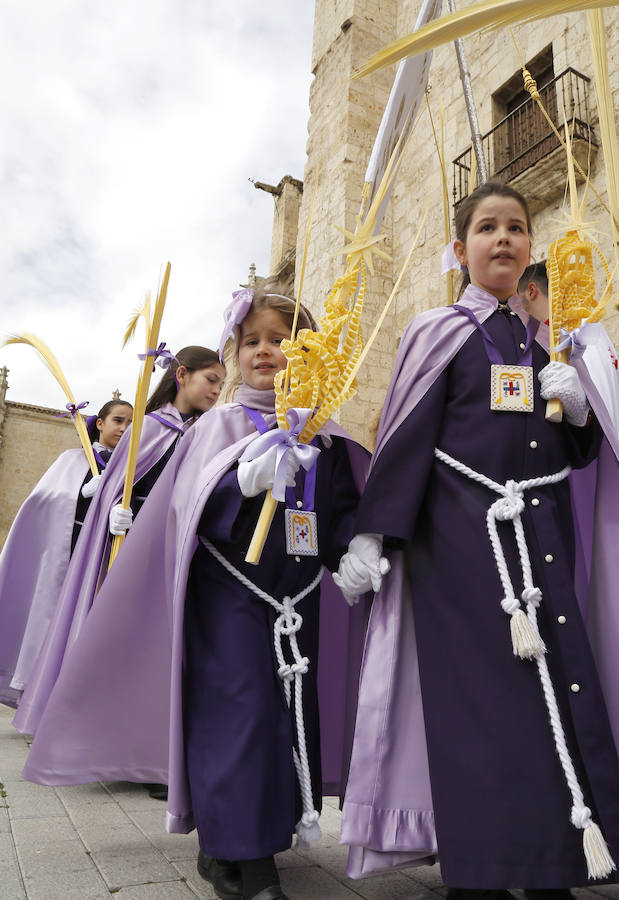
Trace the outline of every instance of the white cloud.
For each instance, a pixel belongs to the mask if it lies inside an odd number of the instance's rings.
[[[254,1],[141,0],[88,4],[80,0],[22,0],[3,7],[0,35],[0,119],[5,140],[0,148],[0,185],[3,214],[0,226],[0,332],[33,331],[50,344],[78,398],[99,406],[116,386],[132,399],[143,337],[121,355],[120,342],[126,321],[147,290],[156,291],[161,266],[170,258],[172,274],[161,336],[175,350],[188,343],[217,344],[224,306],[254,260],[262,273],[269,265],[272,200],[252,187],[249,176],[276,183],[286,172],[302,178],[305,158],[313,4],[268,0],[258,8]],[[0,364],[10,368],[8,399],[53,406],[62,404],[59,388],[27,348],[10,347],[0,351]]]

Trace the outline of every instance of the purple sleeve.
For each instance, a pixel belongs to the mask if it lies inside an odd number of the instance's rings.
[[[375,461],[360,501],[355,527],[355,533],[376,533],[405,542],[412,538],[419,509],[425,494],[429,476],[434,462],[434,452],[440,432],[447,387],[447,370],[445,370],[384,446]]]
[[[567,455],[570,463],[576,469],[583,468],[591,463],[598,455],[604,435],[602,429],[592,412],[590,420],[584,427],[577,427],[564,422]]]
[[[332,447],[328,450],[323,450],[319,463],[318,480],[316,494],[316,507],[319,518],[319,543],[321,560],[330,571],[336,571],[341,557],[348,549],[348,545],[354,534],[354,523],[359,501],[359,494],[355,482],[346,443],[341,438],[334,438]],[[325,507],[328,511],[328,521],[323,514]]]
[[[248,500],[244,497],[238,484],[236,464],[222,477],[208,499],[198,527],[198,534],[215,543],[236,543],[240,534],[247,526],[247,518],[252,515],[251,509],[255,498]]]

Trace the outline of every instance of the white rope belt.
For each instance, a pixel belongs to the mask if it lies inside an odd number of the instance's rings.
[[[537,610],[542,598],[541,590],[533,584],[530,558],[521,517],[524,506],[524,490],[557,483],[567,478],[571,470],[569,465],[556,474],[519,481],[509,480],[503,485],[481,474],[436,448],[434,452],[437,459],[469,478],[485,486],[501,496],[488,509],[486,521],[488,533],[504,593],[500,606],[510,617],[513,653],[521,658],[535,660],[548,712],[556,749],[572,799],[571,821],[574,826],[583,830],[583,843],[589,878],[605,878],[616,868],[599,827],[592,821],[590,809],[585,805],[584,798],[568,749],[555,694],[545,656],[546,648],[540,636],[537,621]],[[519,599],[515,595],[498,532],[497,521],[509,521],[513,523],[522,572],[524,588]],[[522,608],[521,601],[526,605],[526,616]]]
[[[229,573],[254,594],[274,608],[279,615],[274,624],[274,647],[278,665],[278,675],[283,682],[287,706],[291,707],[291,683],[294,679],[295,699],[295,717],[298,751],[293,747],[293,757],[302,799],[303,815],[295,828],[300,846],[308,846],[310,841],[320,840],[319,812],[314,808],[303,712],[302,676],[308,672],[309,658],[301,656],[298,646],[297,635],[303,623],[302,616],[295,609],[295,605],[318,587],[324,573],[324,565],[309,585],[293,597],[285,596],[281,603],[257,586],[230,562],[205,538],[201,536],[199,541]],[[282,637],[286,637],[294,662],[290,664],[286,663],[282,645]]]

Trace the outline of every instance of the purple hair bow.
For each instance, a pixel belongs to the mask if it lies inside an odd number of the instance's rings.
[[[264,454],[273,446],[278,446],[274,482],[271,492],[274,498],[282,503],[285,499],[286,489],[287,454],[293,453],[300,465],[308,472],[311,468],[320,452],[320,448],[309,444],[299,443],[298,439],[308,419],[313,413],[313,409],[299,408],[291,408],[286,415],[286,419],[289,425],[289,430],[275,429],[257,437],[245,450],[240,458],[239,462],[252,460]]]
[[[144,360],[148,357],[154,357],[154,364],[166,369],[170,367],[172,360],[176,361],[179,366],[180,364],[177,358],[170,350],[166,349],[166,343],[162,341],[156,349],[150,349],[142,354],[137,354],[139,359]]]
[[[244,288],[232,293],[233,299],[224,312],[225,325],[220,339],[219,348],[219,358],[223,363],[223,354],[226,342],[233,332],[235,326],[241,323],[249,311],[254,295],[254,291],[250,288]]]
[[[72,403],[66,403],[66,409],[68,410],[68,414],[66,413],[57,414],[56,417],[62,417],[66,418],[70,415],[74,420],[78,412],[78,411],[84,408],[89,405],[89,401],[84,401],[76,405]]]

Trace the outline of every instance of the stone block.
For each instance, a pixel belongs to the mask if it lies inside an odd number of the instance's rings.
[[[149,882],[172,882],[178,879],[177,870],[167,861],[163,855],[150,846],[143,846],[136,842],[136,846],[129,852],[124,844],[115,849],[92,852],[92,858],[110,889]]]
[[[1,895],[4,900],[25,900],[26,895],[11,835],[0,831],[0,875]]]
[[[132,813],[132,818],[135,823],[148,839],[169,861],[182,860],[196,860],[199,852],[199,845],[197,833],[195,830],[189,834],[169,834],[165,829],[165,817],[152,811],[137,811]]]
[[[216,900],[216,895],[211,885],[202,878],[198,873],[195,859],[193,860],[176,860],[173,865],[176,871],[185,878],[187,885],[203,900]]]
[[[56,793],[54,788],[23,781],[16,781],[6,784],[7,801],[11,811],[11,818],[15,820],[25,818],[39,818],[51,816],[65,816],[65,810]]]

